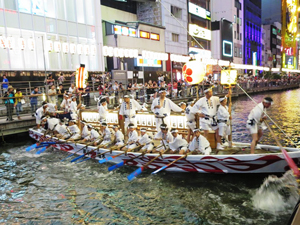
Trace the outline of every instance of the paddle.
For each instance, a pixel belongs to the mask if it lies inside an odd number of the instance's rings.
[[[111,150],[108,150],[108,151],[100,153],[98,153],[95,155],[95,159],[98,155],[99,156],[103,155],[109,152],[111,152]],[[92,158],[93,157],[88,157],[78,162],[77,163],[83,162]]]
[[[113,156],[111,156],[107,158],[100,160],[99,161],[100,164],[104,164],[103,163],[111,160],[117,157],[127,153],[128,152],[128,148],[127,150],[123,152]],[[132,151],[140,147],[141,146],[138,146],[134,148],[130,151]]]
[[[287,152],[283,147],[279,141],[277,137],[269,125],[265,121],[265,124],[268,128],[270,132],[274,138],[277,144],[280,148],[283,154],[285,159],[287,162],[289,166],[293,171],[294,173],[297,177],[298,179],[300,176],[300,172],[297,166],[290,156],[289,156]]]
[[[99,147],[95,149],[85,153],[84,154],[77,157],[72,160],[71,159],[71,163],[76,161],[81,158],[82,158],[88,154],[89,154],[99,149]],[[94,141],[90,142],[90,143],[94,143],[92,142]]]
[[[61,160],[61,162],[66,160],[68,158],[72,156],[83,149],[88,147],[89,144],[86,144],[85,146],[75,152],[71,154],[65,158]]]
[[[173,161],[167,165],[162,167],[151,173],[152,174],[156,174],[161,171],[167,168],[178,161],[184,158],[185,158],[193,152],[188,152],[190,153],[187,153],[184,155]]]
[[[139,168],[129,175],[127,177],[128,180],[131,181],[135,178],[140,174],[141,174],[144,169],[148,167],[148,165],[149,165],[163,154],[169,150],[170,149],[167,149],[162,153],[159,152],[158,156],[155,157],[147,163],[141,167]]]

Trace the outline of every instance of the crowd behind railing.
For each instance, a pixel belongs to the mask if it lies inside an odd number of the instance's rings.
[[[86,88],[82,89],[75,88],[75,76],[71,76],[71,80],[66,80],[61,76],[55,80],[50,74],[44,82],[38,81],[18,82],[9,82],[7,78],[3,75],[3,80],[1,84],[2,104],[6,106],[7,121],[13,120],[14,108],[18,119],[21,119],[20,115],[24,107],[29,107],[33,117],[37,108],[43,100],[57,105],[59,110],[65,94],[73,95],[77,96],[77,100],[84,104],[86,108],[96,104],[99,96],[105,95],[110,97],[109,104],[114,105],[118,104],[125,94],[131,94],[132,98],[138,99],[141,103],[148,103],[157,97],[158,89],[162,87],[167,88],[167,96],[172,99],[189,98],[194,98],[203,96],[203,90],[209,86],[214,85],[213,90],[214,95],[226,93],[226,87],[220,84],[219,80],[212,80],[210,76],[198,85],[190,85],[182,80],[174,81],[173,83],[165,81],[164,76],[160,76],[157,81],[148,80],[144,83],[137,83],[134,79],[129,80],[127,84],[120,82],[101,78],[93,77],[86,84]],[[246,78],[242,77],[237,80],[238,85],[232,88],[233,94],[242,92],[241,88],[247,92],[252,91],[260,91],[278,87],[299,85],[300,81],[300,77],[296,76],[286,77],[279,79],[269,79],[248,77]]]

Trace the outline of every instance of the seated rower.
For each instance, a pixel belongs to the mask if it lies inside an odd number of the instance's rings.
[[[168,132],[168,128],[166,124],[161,124],[160,127],[161,132],[160,130],[155,136],[154,139],[157,140],[161,140],[161,144],[160,147],[157,148],[152,151],[153,152],[163,152],[168,149],[165,148],[169,148],[169,143],[172,142],[173,142],[173,137],[169,131]]]
[[[81,136],[82,140],[78,143],[82,143],[86,142],[84,141],[86,137],[88,137],[90,135],[90,131],[88,130],[88,126],[84,121],[80,121],[82,127]]]
[[[70,131],[69,131],[67,126],[65,124],[61,123],[57,125],[54,130],[54,133],[57,138],[64,139],[68,139],[71,135]]]
[[[113,129],[115,133],[115,144],[112,148],[112,149],[116,149],[120,148],[124,146],[124,134],[119,130],[119,126],[117,125],[115,125],[114,124]]]
[[[69,123],[69,128],[71,135],[71,137],[67,140],[72,141],[79,140],[81,137],[80,130],[77,125],[76,122],[76,120],[70,120]]]
[[[194,132],[194,136],[195,136],[192,141],[189,145],[187,152],[191,152],[200,153],[207,155],[209,155],[211,153],[211,149],[210,144],[207,139],[203,136],[201,135],[200,130],[201,129],[195,129]]]
[[[220,136],[220,140],[223,137],[227,138],[226,137],[228,136],[229,145],[230,149],[232,147],[231,134],[229,122],[231,118],[230,113],[229,113],[231,110],[231,102],[227,108],[227,97],[225,96],[219,98],[220,101],[220,105],[217,112],[217,116],[218,120],[217,119],[219,131],[218,135]],[[222,150],[224,148],[222,147],[218,149]]]
[[[147,151],[147,153],[149,153],[153,150],[154,144],[153,144],[151,136],[147,134],[147,132],[146,128],[141,128],[141,136],[139,137],[138,144],[142,145],[143,146],[140,151],[142,152]]]
[[[44,118],[43,116],[42,122],[44,129],[51,132],[54,132],[55,127],[60,123],[60,119],[54,117],[46,116]]]
[[[176,153],[183,154],[187,151],[188,143],[185,139],[183,139],[181,135],[178,134],[178,130],[173,128],[171,129],[171,133],[173,137],[173,142],[171,142],[169,143],[170,151],[168,151],[172,154]]]
[[[138,135],[137,131],[135,130],[136,128],[134,124],[132,123],[131,122],[128,126],[128,138],[127,145],[122,148],[123,151],[131,151],[137,147]]]
[[[41,107],[37,109],[35,114],[37,127],[38,130],[36,131],[41,132],[40,128],[41,120],[42,122],[42,117],[45,116],[47,108],[48,108],[48,106],[46,102],[43,102]]]
[[[90,134],[83,139],[84,144],[85,143],[88,142],[93,142],[93,145],[96,146],[97,146],[101,139],[100,134],[96,131],[92,125],[89,124],[87,125],[86,126]]]
[[[102,122],[100,127],[100,131],[103,137],[103,141],[102,141],[100,146],[103,147],[108,145],[111,144],[112,140],[111,139],[112,134],[106,122]],[[98,142],[100,142],[99,140]]]

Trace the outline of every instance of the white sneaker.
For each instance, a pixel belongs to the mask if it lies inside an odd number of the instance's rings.
[[[226,142],[221,145],[224,147],[228,147],[230,145],[228,144],[230,143]]]
[[[255,149],[259,150],[263,149],[259,146],[261,145],[256,145]]]
[[[224,150],[224,148],[219,142],[217,145],[217,150]]]

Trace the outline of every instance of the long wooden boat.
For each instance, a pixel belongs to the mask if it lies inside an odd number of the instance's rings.
[[[248,154],[250,150],[244,150],[244,148],[250,148],[249,144],[241,143],[234,143],[235,147],[235,151],[213,151],[211,155],[189,155],[185,158],[181,159],[166,169],[167,171],[178,172],[188,172],[211,173],[280,173],[289,170],[289,168],[279,147],[268,145],[259,145],[264,151],[258,151],[257,154]],[[147,167],[151,169],[158,169],[183,156],[178,154],[163,154]],[[159,154],[146,154],[127,163],[127,165],[132,166],[141,167],[158,155]],[[52,145],[54,147],[65,152],[74,153],[85,146],[84,144],[67,143],[65,144]],[[300,149],[294,148],[286,148],[290,157],[294,160],[298,167],[300,166]],[[137,156],[142,153],[131,152],[126,155],[124,154],[111,160],[112,163],[119,163]],[[43,133],[39,132],[34,129],[30,129],[29,132],[30,137],[38,141],[43,137]],[[122,153],[122,151],[112,151],[111,153],[107,153],[102,157],[107,157],[116,155]],[[93,146],[87,146],[86,152],[97,148]],[[101,153],[106,151],[109,149],[101,148],[96,151]],[[100,160],[104,158],[94,157],[96,153],[91,156],[96,160]],[[82,155],[84,154],[83,150],[76,153],[78,155]],[[52,138],[53,141],[64,141],[56,138]],[[86,156],[91,158],[90,154]]]

